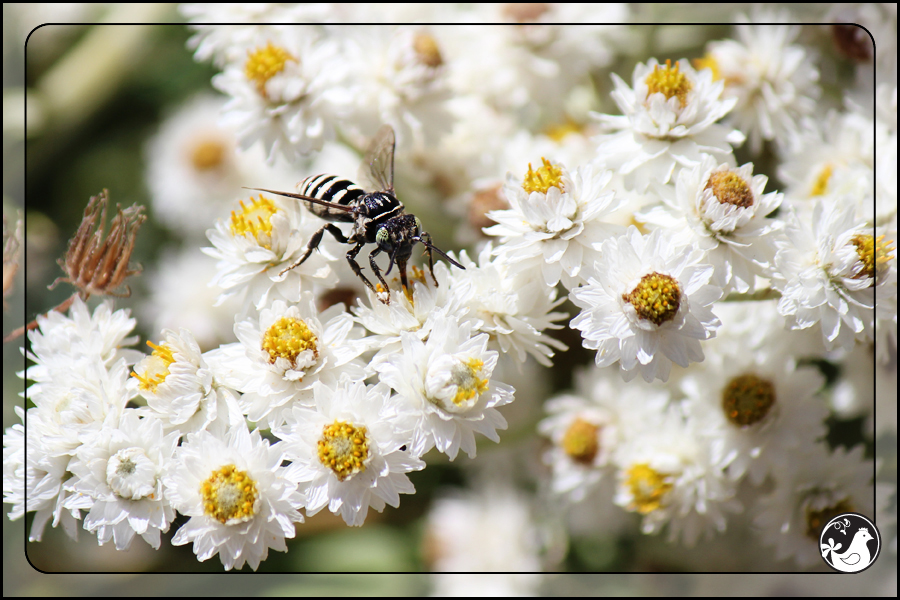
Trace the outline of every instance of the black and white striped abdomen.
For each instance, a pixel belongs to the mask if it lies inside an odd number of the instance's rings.
[[[334,175],[321,174],[307,178],[298,184],[298,190],[300,194],[327,202],[350,206],[367,192],[349,180],[341,179]],[[332,210],[327,207],[318,204],[306,203],[308,209],[318,216],[334,220],[347,221],[352,221],[353,217],[345,211]]]

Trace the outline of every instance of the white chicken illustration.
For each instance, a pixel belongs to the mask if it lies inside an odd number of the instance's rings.
[[[869,565],[871,561],[870,551],[867,545],[868,540],[874,539],[867,528],[863,527],[855,534],[847,550],[842,553],[836,552],[841,548],[842,544],[834,542],[833,538],[828,538],[828,544],[822,544],[822,556],[825,557],[831,551],[831,564],[837,569],[843,572],[855,572],[863,569]]]

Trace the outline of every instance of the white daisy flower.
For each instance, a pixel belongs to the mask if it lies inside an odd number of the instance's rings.
[[[425,464],[409,451],[411,432],[398,417],[396,402],[390,399],[390,390],[382,385],[368,387],[361,381],[353,382],[345,376],[333,390],[319,383],[314,386],[315,409],[305,408],[296,405],[286,415],[286,424],[273,429],[273,433],[283,441],[285,456],[291,462],[285,473],[293,481],[298,482],[307,499],[306,512],[309,517],[326,507],[334,514],[339,514],[349,526],[363,526],[369,507],[381,513],[386,504],[399,507],[399,494],[414,494],[415,490],[406,473],[424,468]]]
[[[334,138],[334,123],[346,110],[352,97],[347,85],[347,64],[341,57],[341,48],[334,40],[321,37],[316,27],[300,25],[282,30],[269,27],[244,48],[246,53],[228,62],[223,72],[213,77],[213,87],[231,97],[224,109],[222,122],[236,131],[242,148],[246,149],[260,141],[270,162],[280,153],[292,164],[305,155],[321,149],[326,140]]]
[[[825,381],[818,369],[809,366],[797,367],[792,359],[773,352],[766,360],[755,360],[749,353],[726,357],[722,366],[687,373],[679,385],[688,398],[687,411],[697,428],[716,442],[711,448],[712,462],[725,469],[732,480],[739,481],[746,473],[753,484],[759,486],[768,474],[790,460],[791,454],[803,446],[813,444],[826,434],[825,420],[828,416],[827,406],[817,394],[824,386]]]
[[[552,366],[551,359],[557,350],[566,351],[568,346],[546,334],[544,330],[561,328],[557,321],[569,317],[565,312],[550,312],[566,299],[556,299],[556,289],[522,275],[516,276],[510,274],[509,266],[503,258],[494,256],[494,248],[490,242],[481,248],[475,263],[464,251],[459,254],[459,261],[466,270],[451,270],[450,286],[465,298],[463,303],[467,310],[462,319],[473,322],[473,330],[489,334],[492,347],[514,357],[523,364],[529,354],[544,366]]]
[[[822,528],[831,518],[846,512],[856,512],[871,516],[874,511],[872,478],[874,465],[863,457],[864,451],[861,445],[849,451],[840,445],[830,452],[824,442],[800,448],[774,472],[775,482],[773,491],[758,500],[753,523],[759,531],[764,545],[775,547],[775,558],[781,560],[793,557],[796,563],[805,568],[820,562],[819,536]]]
[[[241,315],[245,315],[251,305],[260,310],[276,299],[292,300],[315,284],[334,286],[334,275],[327,261],[336,258],[323,252],[329,244],[319,247],[320,251],[312,253],[304,263],[282,274],[301,257],[309,240],[322,223],[293,201],[283,202],[279,199],[272,200],[260,194],[258,199],[251,199],[246,205],[242,200],[240,212],[234,211],[228,221],[218,220],[214,229],[207,230],[207,236],[215,248],[201,248],[204,253],[218,260],[216,278],[210,283],[223,289],[219,303],[236,294],[244,300]]]
[[[686,546],[693,546],[702,534],[711,539],[713,532],[724,532],[728,524],[724,512],[741,512],[742,506],[736,498],[736,484],[729,480],[721,466],[716,463],[711,451],[715,439],[708,436],[690,420],[685,420],[679,407],[673,404],[666,412],[646,415],[645,429],[629,437],[617,452],[618,484],[615,503],[625,509],[643,515],[642,534],[657,534],[668,522],[670,542],[682,537]]]
[[[610,94],[624,114],[620,116],[593,114],[607,128],[620,131],[599,137],[597,163],[624,174],[627,188],[643,192],[651,182],[667,183],[679,168],[697,166],[705,153],[733,163],[732,148],[745,141],[742,133],[717,123],[735,106],[737,98],[720,99],[725,83],[712,81],[712,72],[707,69],[696,72],[686,60],[680,60],[673,66],[669,60],[663,68],[654,58],[645,65],[640,62],[634,69],[631,89],[617,74],[612,74],[616,89]]]
[[[296,484],[284,477],[283,450],[280,444],[270,446],[257,429],[250,433],[244,425],[238,425],[220,439],[207,430],[189,434],[186,441],[178,447],[163,482],[166,489],[166,498],[177,511],[191,518],[176,533],[171,541],[175,546],[193,543],[198,560],[205,561],[218,553],[226,570],[241,569],[247,562],[254,571],[267,558],[269,548],[286,553],[285,539],[295,537],[295,524],[304,520],[298,509],[304,505],[304,498],[296,489]]]
[[[814,113],[821,90],[818,85],[819,74],[809,53],[802,45],[794,44],[800,32],[800,27],[786,24],[763,24],[791,20],[786,14],[781,16],[761,14],[751,24],[743,14],[738,18],[743,24],[735,26],[738,40],[730,39],[708,43],[706,57],[695,61],[696,68],[710,68],[714,79],[725,83],[723,98],[736,98],[737,102],[727,120],[748,136],[752,153],[757,154],[762,150],[762,141],[773,141],[781,148],[788,146],[800,128],[801,120]]]
[[[544,406],[548,416],[538,424],[538,431],[552,442],[552,446],[544,455],[543,459],[552,469],[551,489],[557,494],[565,495],[573,502],[581,502],[600,486],[604,479],[613,475],[614,459],[622,444],[633,435],[644,430],[647,425],[646,413],[661,414],[669,401],[669,393],[662,387],[636,382],[625,384],[620,377],[610,377],[609,370],[587,368],[576,372],[576,394],[563,394],[546,402]]]
[[[189,330],[183,328],[177,333],[171,330],[163,330],[162,334],[165,339],[157,345],[148,340],[146,344],[154,350],[135,366],[132,375],[139,393],[146,399],[150,414],[162,421],[167,431],[176,430],[182,434],[212,428],[221,433],[243,421],[236,393],[219,382],[201,354],[199,346]]]
[[[540,270],[547,286],[554,286],[561,281],[569,289],[579,283],[582,266],[592,264],[599,256],[596,247],[604,240],[621,233],[621,227],[601,220],[619,206],[609,185],[613,173],[588,165],[582,165],[572,177],[565,167],[542,159],[544,165],[534,172],[530,165],[522,183],[509,173],[504,191],[511,206],[510,210],[492,211],[486,215],[498,224],[484,230],[486,234],[501,237],[501,243],[495,249],[496,254],[502,254],[515,272]]]
[[[311,407],[313,400],[313,384],[318,381],[333,388],[344,373],[356,381],[366,378],[364,366],[357,358],[366,348],[353,324],[352,318],[337,305],[318,315],[311,296],[307,294],[295,305],[288,305],[280,300],[260,312],[259,320],[250,319],[235,323],[235,335],[240,339],[238,343],[226,345],[206,355],[215,372],[231,387],[242,392],[241,407],[251,421],[264,423],[271,427],[279,425],[290,412],[292,404],[301,403]]]
[[[829,205],[821,201],[814,207],[811,228],[800,222],[795,215],[789,218],[786,231],[787,237],[779,242],[779,248],[775,258],[776,275],[772,283],[781,293],[777,311],[787,318],[790,329],[805,329],[820,322],[823,342],[827,350],[839,347],[849,350],[853,347],[857,336],[871,342],[873,335],[872,331],[875,287],[885,270],[886,248],[879,248],[869,229],[855,217],[855,208],[851,205]]]
[[[670,229],[683,240],[705,251],[707,260],[714,268],[714,282],[726,292],[733,290],[741,293],[754,291],[755,275],[774,258],[772,235],[780,228],[780,222],[766,217],[781,205],[783,195],[776,192],[762,194],[768,178],[763,175],[753,176],[753,166],[751,162],[739,168],[731,168],[726,164],[717,165],[716,159],[708,156],[695,168],[681,170],[677,176],[674,197],[669,192],[670,188],[660,186],[659,190],[664,203],[637,215],[638,220],[653,226]]]
[[[673,362],[683,367],[705,359],[699,341],[713,337],[720,322],[710,309],[711,305],[722,296],[722,289],[708,283],[712,275],[713,267],[700,263],[704,253],[689,246],[675,243],[659,229],[643,237],[636,228],[630,227],[624,236],[604,242],[601,248],[601,258],[587,284],[572,291],[569,298],[583,311],[571,322],[572,327],[581,330],[585,347],[597,350],[596,363],[598,367],[605,367],[619,361],[623,378],[628,382],[639,372],[647,383],[656,378],[666,382]]]
[[[109,420],[102,429],[91,436],[78,449],[75,457],[67,466],[73,477],[66,482],[65,488],[72,493],[65,502],[66,508],[90,511],[83,520],[85,529],[97,533],[100,546],[113,539],[117,550],[128,550],[136,533],[155,549],[159,549],[161,532],[167,531],[175,516],[175,511],[163,497],[162,477],[178,443],[179,433],[174,431],[164,436],[162,421],[151,417],[140,419],[137,410],[126,410],[119,421]]]
[[[513,402],[514,389],[508,385],[490,380],[497,362],[498,352],[487,350],[488,334],[480,334],[470,338],[471,324],[458,325],[453,315],[444,312],[436,320],[426,342],[421,341],[414,333],[402,333],[402,352],[389,355],[374,366],[382,382],[388,384],[397,392],[404,411],[412,413],[415,424],[411,451],[419,457],[434,446],[453,461],[461,447],[473,459],[476,453],[475,432],[479,432],[495,442],[500,442],[496,429],[506,429],[506,421],[495,408]]]
[[[874,327],[874,337],[876,358],[882,365],[889,365],[893,359],[891,355],[897,348],[897,278],[896,225],[892,230],[885,228],[876,228],[874,238],[863,236],[866,269],[872,259],[867,256],[869,252],[874,253],[874,264],[876,276]],[[868,248],[870,243],[874,248]]]

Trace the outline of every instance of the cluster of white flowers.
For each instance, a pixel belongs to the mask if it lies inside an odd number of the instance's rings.
[[[828,112],[819,105],[819,71],[793,25],[740,23],[734,39],[710,42],[703,59],[651,58],[634,66],[630,84],[614,73],[611,97],[622,115],[591,113],[582,102],[591,78],[621,51],[623,27],[571,27],[535,23],[588,18],[569,5],[441,5],[449,20],[531,23],[507,27],[269,25],[265,22],[340,21],[345,5],[187,5],[197,60],[213,62],[220,72],[211,83],[228,101],[197,100],[171,120],[150,147],[155,205],[186,235],[208,217],[208,255],[219,261],[210,275],[234,335],[228,344],[206,315],[197,318],[203,341],[184,324],[166,324],[148,356],[126,349],[135,321],[103,304],[91,314],[79,299],[67,316],[51,312],[30,335],[28,409],[4,437],[4,496],[14,519],[34,510],[33,540],[51,519],[74,534],[77,523],[124,550],[137,532],[156,549],[177,513],[190,517],[171,541],[192,544],[199,561],[219,554],[225,568],[257,567],[271,549],[285,552],[296,525],[325,508],[354,527],[416,489],[408,476],[437,454],[475,458],[481,436],[500,442],[505,406],[515,402],[514,368],[550,367],[567,346],[554,332],[567,327],[596,360],[578,371],[576,390],[549,399],[537,431],[549,440],[541,482],[565,510],[595,495],[642,518],[641,531],[690,544],[722,530],[746,508],[764,543],[808,567],[817,551],[816,528],[840,511],[873,514],[871,467],[860,448],[831,450],[825,440],[829,392],[817,364],[845,365],[871,354],[879,369],[896,358],[896,89],[882,88],[874,116],[850,101]],[[326,225],[304,202],[239,190],[243,185],[279,188],[290,167],[297,179],[328,172],[354,181],[360,151],[383,123],[396,132],[396,188],[408,211],[439,240],[477,239],[470,248],[412,266],[408,286],[404,260],[374,290],[362,284],[348,224]],[[464,502],[448,501],[436,508],[431,542],[440,570],[484,568],[451,547],[457,520],[484,534]],[[531,571],[541,567],[537,541],[522,542],[521,506],[487,495],[489,522],[510,519]],[[752,161],[774,150],[784,191],[774,191],[755,165],[734,157],[747,138]],[[870,414],[874,400],[844,386],[844,402]],[[216,103],[224,119],[216,127],[203,125]],[[607,17],[623,21],[627,9],[616,5]],[[184,213],[196,194],[203,211]],[[216,200],[230,194],[230,218]]]

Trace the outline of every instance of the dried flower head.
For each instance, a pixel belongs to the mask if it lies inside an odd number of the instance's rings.
[[[83,296],[98,295],[130,296],[130,289],[127,285],[123,294],[114,291],[122,286],[126,278],[141,271],[141,266],[129,270],[129,263],[139,227],[146,219],[146,215],[142,214],[143,207],[136,204],[124,210],[117,204],[117,213],[110,224],[108,233],[105,237],[108,190],[103,190],[100,195],[91,198],[75,236],[70,240],[65,258],[58,262],[67,275],[53,282],[51,288],[61,281],[68,282],[77,287]]]

